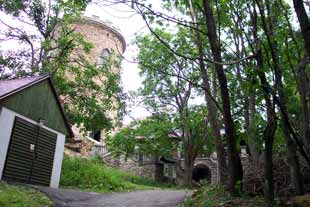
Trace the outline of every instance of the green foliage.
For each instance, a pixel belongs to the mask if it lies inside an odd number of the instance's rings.
[[[99,192],[129,191],[133,190],[152,189],[155,187],[165,187],[157,183],[146,178],[135,176],[129,173],[123,172],[117,169],[106,167],[100,158],[94,158],[90,159],[82,158],[73,158],[65,157],[63,161],[61,178],[60,181],[60,186],[68,188],[76,188],[84,190]]]
[[[53,206],[51,201],[43,194],[33,189],[23,186],[17,186],[9,185],[1,181],[0,186],[0,206],[5,207],[51,207]]]
[[[14,15],[14,16],[18,16],[18,15],[20,11],[21,10],[25,8],[27,3],[29,3],[29,1],[25,0],[0,0],[0,9],[1,11],[5,11],[6,13],[10,13]]]
[[[198,190],[194,192],[194,196],[195,197],[186,199],[185,202],[179,207],[187,207],[191,206],[200,207],[212,207],[216,206],[221,205],[231,198],[225,191],[222,187],[216,186],[211,186],[205,185]]]
[[[140,75],[143,79],[143,87],[140,88],[139,95],[143,96],[144,104],[152,111],[159,112],[164,110],[174,112],[182,107],[186,107],[186,103],[178,103],[177,96],[183,95],[194,92],[197,89],[192,89],[189,81],[196,83],[199,79],[199,71],[195,70],[198,68],[193,67],[193,63],[185,59],[174,54],[154,36],[150,35],[138,36],[136,42],[139,48],[139,53],[138,57],[139,63],[139,67],[141,70]],[[157,29],[155,31],[162,39],[168,45],[179,53],[188,56],[192,56],[193,50],[193,43],[188,35],[189,31],[181,27],[177,30],[176,34],[167,32]],[[179,106],[183,104],[185,106]]]
[[[116,155],[122,154],[131,157],[140,154],[152,157],[157,156],[173,156],[173,152],[184,149],[185,143],[180,123],[181,121],[177,114],[172,115],[163,114],[159,115],[153,116],[137,121],[133,122],[127,127],[122,129],[113,136],[110,136],[105,139],[109,151]],[[194,107],[189,110],[188,125],[188,130],[190,131],[192,138],[192,143],[196,146],[196,150],[202,155],[209,155],[214,151],[214,147],[212,137],[207,137],[208,134],[206,130],[206,126],[204,117],[205,115],[205,107]]]
[[[109,150],[110,151],[117,155],[120,154],[124,154],[127,156],[132,156],[138,153],[145,155],[152,156],[170,156],[173,151],[177,149],[178,145],[178,140],[172,139],[167,136],[174,130],[174,123],[166,116],[156,116],[154,117],[150,117],[139,121],[133,122],[127,127],[122,129],[117,133],[113,136],[109,136],[105,140]]]

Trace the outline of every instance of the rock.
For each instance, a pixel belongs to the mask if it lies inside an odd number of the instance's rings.
[[[310,194],[308,194],[301,196],[297,196],[293,198],[294,205],[292,206],[297,207],[310,207]]]

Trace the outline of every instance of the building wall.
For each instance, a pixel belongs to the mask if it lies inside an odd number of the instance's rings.
[[[211,175],[211,183],[213,184],[217,184],[219,180],[218,173],[218,165],[217,160],[215,160],[208,158],[197,158],[195,159],[194,168],[198,165],[203,165],[207,167],[210,171]],[[180,165],[183,170],[184,168],[184,159],[181,159],[181,161]]]
[[[150,159],[142,162],[140,162],[137,160],[133,158],[127,158],[126,160],[124,156],[121,156],[118,168],[124,171],[133,173],[135,175],[145,177],[150,179],[155,180],[156,172],[156,168],[155,161]]]
[[[7,152],[9,143],[11,136],[12,131],[14,122],[16,116],[21,118],[31,123],[36,124],[37,124],[37,122],[24,116],[17,113],[7,108],[3,107],[2,106],[0,113],[0,169],[0,180],[2,177],[2,175],[4,168]],[[65,135],[59,132],[44,126],[43,127],[43,128],[57,134],[57,140],[54,158],[54,161],[52,173],[50,185],[50,187],[56,188],[58,187],[60,178],[62,162],[64,147],[65,139]]]

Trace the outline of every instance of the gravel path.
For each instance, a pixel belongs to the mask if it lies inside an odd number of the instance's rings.
[[[175,207],[184,200],[184,198],[190,195],[191,193],[186,191],[176,190],[154,190],[140,191],[124,193],[102,193],[83,192],[75,190],[60,189],[56,189],[44,187],[35,187],[44,193],[55,203],[55,207]]]

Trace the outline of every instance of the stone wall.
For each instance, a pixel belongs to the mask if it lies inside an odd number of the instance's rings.
[[[65,155],[72,156],[87,157],[91,156],[91,150],[94,144],[93,142],[86,140],[79,140],[72,143],[66,143],[65,146]]]
[[[263,193],[264,175],[264,162],[262,158],[260,162],[255,162],[251,161],[250,157],[243,157],[242,162],[244,171],[243,182],[243,190],[249,194],[255,195]],[[294,190],[291,184],[290,171],[289,165],[286,159],[286,156],[274,156],[273,161],[274,188],[276,196],[289,196],[294,194]],[[305,192],[310,192],[310,168],[304,161],[300,156],[301,174],[303,178]]]
[[[196,165],[204,165],[210,170],[211,176],[211,183],[213,184],[217,184],[219,180],[218,173],[218,171],[217,160],[215,160],[211,158],[196,158],[194,165],[194,169]],[[184,168],[184,159],[181,159],[181,163],[180,165],[183,170]]]
[[[152,179],[157,181],[169,183],[182,184],[183,180],[184,168],[184,159],[179,160],[176,164],[176,179],[169,178],[164,176],[163,170],[163,163],[157,162],[151,159],[145,160],[141,164],[137,158],[129,158],[125,159],[123,155],[120,159],[118,167],[119,168],[125,171],[130,172],[138,176],[141,176]],[[197,158],[194,167],[198,165],[204,165],[210,170],[211,176],[211,183],[214,184],[218,183],[218,173],[217,162],[210,158]],[[107,162],[105,158],[105,162]]]
[[[120,160],[119,168],[125,171],[133,173],[135,175],[145,177],[154,180],[156,179],[156,163],[154,160],[150,159],[145,160],[142,162],[138,162],[140,161],[134,158],[128,158],[126,159],[123,155],[122,157],[121,155]]]

